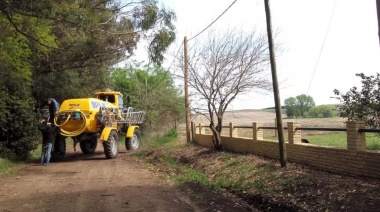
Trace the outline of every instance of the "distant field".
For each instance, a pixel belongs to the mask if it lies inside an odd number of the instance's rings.
[[[275,126],[275,112],[268,110],[244,110],[240,111],[227,111],[224,117],[223,126],[228,126],[230,122],[234,123],[239,126],[250,126],[254,122],[262,123],[265,126]],[[347,144],[346,139],[347,137],[345,132],[321,131],[313,131],[301,130],[301,137],[308,139],[313,144],[323,146],[332,146],[346,148]],[[301,127],[310,127],[333,128],[346,128],[345,123],[347,120],[340,117],[326,118],[287,119],[285,115],[282,120],[284,127],[286,127],[288,122],[297,122],[301,124]],[[366,141],[368,149],[376,150],[380,149],[380,142],[376,134],[372,133],[366,133]],[[264,129],[264,139],[276,141],[278,139],[274,130]],[[252,129],[245,129],[238,129],[238,136],[241,137],[252,138]],[[203,116],[199,115],[193,118],[193,122],[197,124],[202,123],[205,125],[209,123],[207,119]],[[229,135],[229,129],[223,128],[222,135]],[[284,130],[285,141],[287,141],[287,130]],[[210,129],[206,129],[206,133],[211,133]]]
[[[249,110],[231,111],[227,111],[224,116],[223,123],[224,126],[227,126],[230,122],[235,123],[242,126],[250,125],[254,122],[262,123],[266,126],[275,126],[275,122],[276,116],[274,110],[269,109],[267,110]],[[345,122],[347,120],[340,117],[326,118],[310,118],[288,119],[284,114],[282,118],[283,126],[286,126],[287,122],[298,122],[304,127],[345,127]],[[196,116],[192,117],[192,121],[196,124],[201,123],[208,124],[209,122],[205,116],[201,115]]]

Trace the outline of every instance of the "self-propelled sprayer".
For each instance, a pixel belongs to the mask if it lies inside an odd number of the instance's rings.
[[[113,158],[117,157],[119,145],[118,132],[125,132],[125,146],[127,150],[134,150],[140,147],[141,140],[140,127],[144,120],[145,112],[134,109],[129,107],[125,109],[121,92],[109,91],[95,93],[95,98],[89,98],[69,99],[64,101],[61,105],[57,115],[53,121],[59,128],[54,144],[52,155],[53,159],[60,160],[65,156],[66,148],[66,138],[71,137],[74,142],[74,150],[76,144],[79,143],[81,151],[85,154],[89,154],[94,152],[99,141],[103,144],[104,152],[106,158]]]

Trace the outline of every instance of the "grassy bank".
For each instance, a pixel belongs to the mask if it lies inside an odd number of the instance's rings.
[[[2,175],[6,175],[12,172],[12,170],[16,167],[17,163],[11,161],[6,159],[0,158],[0,176]]]
[[[345,208],[359,208],[368,207],[368,204],[359,201],[348,201],[355,198],[371,198],[370,202],[378,200],[367,196],[372,192],[376,192],[378,180],[362,179],[338,175],[314,169],[300,164],[288,163],[286,168],[280,167],[279,161],[249,154],[240,154],[228,152],[222,152],[192,144],[185,143],[185,139],[182,137],[178,139],[167,138],[148,143],[144,144],[141,149],[133,155],[143,161],[149,169],[163,174],[163,180],[169,179],[178,184],[191,182],[208,187],[220,192],[236,195],[251,204],[265,211],[340,211]]]

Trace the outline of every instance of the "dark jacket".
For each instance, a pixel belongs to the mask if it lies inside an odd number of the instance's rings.
[[[59,106],[58,102],[54,99],[52,98],[48,98],[47,100],[46,98],[39,108],[40,109],[42,109],[44,106],[48,105],[49,109],[49,112],[51,116],[53,115],[54,117],[56,111],[57,112],[59,110]],[[48,99],[52,100],[51,101],[51,104],[48,104]]]
[[[43,145],[50,143],[52,144],[54,140],[54,131],[55,127],[50,124],[47,124],[46,120],[45,122],[39,123],[38,125],[38,129],[42,132],[43,138],[43,142],[42,140]]]

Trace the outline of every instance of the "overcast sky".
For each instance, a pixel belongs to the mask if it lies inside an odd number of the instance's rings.
[[[282,106],[286,98],[293,97],[304,93],[313,97],[316,105],[338,103],[336,99],[331,99],[334,89],[346,92],[352,87],[361,85],[360,80],[355,74],[362,72],[368,75],[375,75],[380,69],[380,50],[377,25],[376,0],[270,0],[273,30],[280,31],[275,41],[283,46],[283,52],[277,56],[277,71],[280,84],[280,97]],[[170,53],[176,52],[183,41],[184,36],[190,38],[197,34],[219,16],[234,0],[161,0],[162,5],[175,11],[177,18],[176,24],[177,30],[177,42],[171,46]],[[238,0],[211,28],[221,30],[231,28],[240,28],[251,32],[254,28],[266,32],[266,24],[264,4],[264,0]],[[258,109],[274,106],[273,94],[264,95],[253,92],[237,98],[228,110],[249,109]],[[169,67],[172,60],[169,56],[164,66]]]

